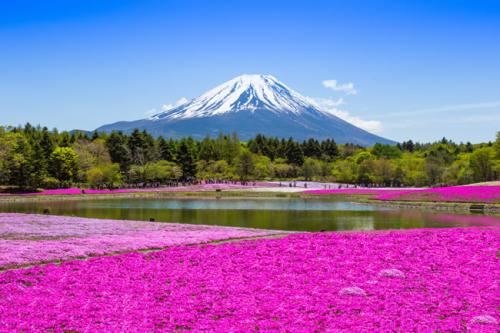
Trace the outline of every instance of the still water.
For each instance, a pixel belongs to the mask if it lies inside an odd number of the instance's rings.
[[[152,218],[158,221],[197,224],[206,224],[271,229],[303,231],[336,230],[361,230],[384,229],[455,227],[496,225],[500,224],[500,218],[477,215],[463,215],[404,209],[389,209],[385,207],[327,199],[279,198],[264,198],[178,199],[140,199],[124,199],[61,201],[21,203],[0,203],[0,211],[9,212],[41,213],[47,208],[51,214],[99,218],[145,220]]]

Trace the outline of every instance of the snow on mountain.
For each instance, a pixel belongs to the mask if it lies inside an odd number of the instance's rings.
[[[146,130],[156,136],[177,137],[191,136],[200,139],[208,135],[213,137],[221,133],[226,134],[236,131],[242,140],[248,140],[258,134],[282,138],[292,137],[298,140],[304,140],[312,137],[319,139],[333,138],[339,143],[353,143],[363,145],[372,145],[376,143],[394,143],[394,142],[368,132],[340,118],[331,112],[319,106],[315,101],[298,93],[270,75],[241,75],[210,90],[198,97],[190,101],[186,101],[148,118],[134,121],[122,121],[102,126],[96,130],[109,132],[117,130],[130,133],[135,129]]]
[[[270,75],[241,75],[214,88],[208,91],[199,97],[171,109],[154,115],[150,118],[151,120],[200,118],[221,115],[231,112],[265,110],[275,113],[288,113],[298,115],[311,109],[315,109],[321,112],[316,104],[309,98],[303,96],[275,78]]]

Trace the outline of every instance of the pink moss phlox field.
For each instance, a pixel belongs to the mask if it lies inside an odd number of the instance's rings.
[[[37,192],[15,193],[0,193],[0,196],[6,196],[19,195],[23,196],[42,195],[70,195],[93,194],[104,194],[127,193],[156,192],[197,192],[221,190],[233,190],[263,187],[277,187],[277,184],[264,182],[255,182],[248,185],[234,184],[226,184],[222,183],[214,184],[204,184],[183,186],[171,187],[143,188],[138,188],[118,189],[112,190],[106,189],[102,190],[92,189],[86,189],[82,191],[82,189],[78,188],[50,189]]]
[[[500,319],[498,307],[500,268],[497,255],[500,244],[500,230],[496,228],[471,228],[459,229],[424,229],[400,231],[295,234],[281,239],[268,239],[189,247],[179,246],[153,253],[131,253],[8,271],[0,274],[0,332],[78,331],[90,332],[329,332],[498,332]]]
[[[357,195],[376,195],[388,193],[392,194],[399,193],[405,193],[409,191],[414,191],[415,189],[402,190],[398,189],[380,188],[344,188],[340,189],[329,189],[307,190],[302,193],[309,194],[323,195],[334,194]]]
[[[167,246],[183,244],[191,244],[235,238],[269,235],[276,232],[252,229],[198,225],[152,222],[120,220],[108,220],[46,215],[0,213],[0,267],[58,260],[66,260],[72,258],[99,255],[115,252],[152,248],[159,248]]]
[[[427,201],[450,202],[467,202],[490,203],[500,203],[500,186],[456,186],[452,187],[431,188],[418,191],[386,192],[374,198],[379,200],[402,201]]]
[[[353,188],[335,189],[311,190],[305,191],[302,193],[321,195],[335,194],[356,195],[375,195],[374,199],[390,201],[423,201],[452,202],[467,202],[490,203],[500,203],[500,186],[454,186],[452,187],[446,187],[419,189],[414,188],[408,189],[372,188]]]

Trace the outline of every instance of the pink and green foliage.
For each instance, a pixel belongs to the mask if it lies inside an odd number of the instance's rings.
[[[433,188],[414,191],[405,191],[392,193],[388,192],[384,193],[374,198],[379,200],[402,201],[418,201],[425,202],[429,201],[446,202],[467,202],[490,203],[500,203],[500,186],[456,186],[452,187]]]
[[[171,187],[135,188],[121,189],[110,190],[108,189],[99,190],[95,189],[87,189],[83,190],[79,188],[69,188],[45,190],[38,192],[14,193],[0,193],[0,196],[23,195],[31,196],[32,195],[70,195],[93,194],[103,194],[126,193],[155,192],[195,192],[202,191],[229,190],[233,189],[233,190],[250,188],[261,187],[276,187],[277,185],[273,183],[259,182],[251,182],[246,185],[242,185],[238,183],[232,184],[226,184],[222,183],[214,184],[204,184],[183,186]]]
[[[160,248],[173,245],[186,244],[194,244],[225,239],[268,235],[277,232],[253,229],[198,225],[138,221],[93,219],[73,217],[26,214],[6,214],[0,213],[0,267],[37,263],[118,252],[152,248]]]
[[[0,273],[0,331],[11,332],[71,331],[86,332],[286,332],[498,332],[500,317],[498,305],[500,267],[497,256],[500,242],[499,228],[466,228],[358,233],[327,233],[295,234],[285,238],[236,242],[216,245],[180,246],[152,253],[131,253],[8,271]]]
[[[333,195],[337,194],[344,195],[375,195],[386,194],[405,193],[409,191],[414,191],[414,189],[408,190],[402,190],[387,188],[345,188],[341,189],[327,189],[307,190],[303,192],[307,194],[326,195]]]
[[[351,188],[341,189],[319,190],[309,190],[303,192],[308,194],[327,195],[343,194],[346,195],[373,195],[374,199],[388,201],[415,201],[426,202],[430,201],[439,202],[466,202],[489,203],[500,203],[500,186],[454,186],[452,187],[446,187],[419,189],[401,189],[379,188]]]

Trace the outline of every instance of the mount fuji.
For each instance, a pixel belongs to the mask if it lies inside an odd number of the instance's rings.
[[[195,138],[201,138],[207,135],[214,136],[223,133],[237,132],[241,140],[246,140],[258,134],[283,138],[292,137],[297,140],[304,140],[312,137],[318,139],[334,138],[337,143],[351,143],[369,146],[377,143],[392,144],[396,142],[375,135],[353,125],[320,108],[312,99],[301,95],[281,82],[271,75],[242,75],[213,88],[197,98],[145,119],[134,121],[123,121],[102,126],[96,130],[109,132],[115,130],[130,132],[135,129],[146,130],[155,136],[174,137],[191,136]]]

